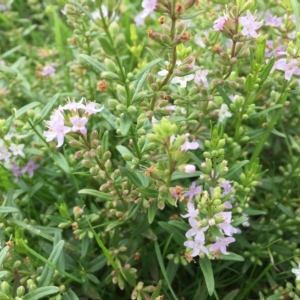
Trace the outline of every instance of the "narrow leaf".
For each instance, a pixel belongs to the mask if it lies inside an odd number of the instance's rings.
[[[0,207],[0,214],[8,213],[12,213],[19,212],[19,209],[18,209],[14,207]]]
[[[102,72],[107,71],[106,67],[95,59],[96,58],[92,58],[92,57],[85,54],[80,54],[80,57],[84,59],[87,63],[96,69],[97,71]]]
[[[132,120],[131,116],[127,113],[123,113],[121,116],[120,121],[120,126],[121,134],[124,136],[126,136],[128,132],[129,131],[132,124]]]
[[[112,199],[112,197],[107,193],[101,192],[96,190],[90,189],[83,189],[77,192],[80,194],[86,194],[91,195],[97,197],[101,200],[107,201],[111,201]]]
[[[9,249],[9,246],[6,246],[1,250],[0,255],[0,266],[1,266],[7,253]]]
[[[213,271],[212,269],[211,262],[206,255],[202,259],[201,257],[199,263],[204,276],[208,292],[209,295],[212,296],[214,292],[215,286]]]
[[[39,281],[38,284],[39,287],[48,286],[50,283],[51,282],[54,271],[54,270],[51,266],[47,265],[44,268]],[[61,254],[64,246],[64,242],[62,239],[53,249],[49,257],[48,261],[55,265],[56,265]]]
[[[37,288],[37,289],[30,292],[24,296],[23,297],[22,299],[25,300],[37,300],[49,295],[55,294],[60,292],[60,291],[59,287],[51,286],[47,286],[49,287],[43,287]]]
[[[162,61],[162,58],[158,58],[149,63],[144,67],[134,76],[133,81],[138,80],[142,77],[144,73],[150,70],[153,66]]]

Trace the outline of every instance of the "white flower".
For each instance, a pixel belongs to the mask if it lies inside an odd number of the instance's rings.
[[[300,261],[298,264],[298,269],[294,268],[292,270],[292,274],[293,272],[296,276],[296,280],[300,280]]]
[[[182,77],[179,77],[177,76],[172,79],[171,82],[173,84],[179,83],[181,88],[185,88],[187,86],[187,82],[192,80],[194,79],[194,75],[192,74],[188,75]]]
[[[9,163],[9,158],[11,155],[11,154],[8,150],[4,145],[1,145],[1,138],[0,140],[0,161],[3,160],[7,163]]]
[[[24,155],[22,148],[23,149],[25,145],[23,144],[15,145],[17,144],[11,143],[10,147],[9,148],[14,156],[18,156],[18,155],[24,158],[25,157],[25,153]]]
[[[218,109],[219,113],[219,120],[217,121],[222,122],[223,122],[225,118],[228,118],[232,116],[232,115],[229,110],[227,105],[226,104],[222,104],[219,110]]]

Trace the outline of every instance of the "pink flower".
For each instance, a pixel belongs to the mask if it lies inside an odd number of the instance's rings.
[[[300,70],[297,64],[297,60],[295,59],[291,59],[287,64],[286,59],[281,58],[283,59],[279,59],[274,65],[273,68],[280,70],[285,71],[285,78],[286,80],[290,80],[293,74],[294,75],[300,75]]]
[[[211,246],[209,250],[212,251],[216,251],[220,250],[224,255],[230,254],[226,251],[226,247],[231,243],[235,241],[235,240],[233,237],[229,237],[223,238],[216,237],[216,242],[212,245]]]
[[[56,64],[52,64],[50,65],[46,65],[43,70],[41,74],[43,75],[41,76],[47,76],[47,75],[51,76],[51,77],[55,75],[55,68]]]
[[[9,158],[11,157],[11,153],[8,150],[4,145],[3,143],[2,147],[0,144],[0,161],[3,160],[7,163],[9,163]],[[1,143],[1,139],[0,141]]]
[[[214,21],[214,24],[213,29],[216,31],[222,31],[224,29],[224,25],[227,20],[229,19],[228,15],[225,14],[225,15],[221,17]]]
[[[197,208],[196,210],[194,204],[195,203],[189,202],[187,204],[187,209],[188,213],[184,215],[180,215],[184,218],[194,218],[198,217],[199,213],[199,211]]]
[[[209,71],[208,70],[204,70],[198,69],[200,70],[197,70],[195,74],[194,81],[197,85],[198,84],[201,82],[203,83],[204,87],[208,87],[209,86],[206,76],[207,76]]]
[[[266,16],[265,21],[266,19],[266,24],[267,26],[276,27],[281,27],[279,26],[283,25],[282,19],[281,17],[273,16],[269,13]]]
[[[146,17],[153,12],[156,7],[157,1],[158,0],[143,0],[142,5],[142,6],[144,9],[141,15],[142,18],[145,18]]]
[[[67,133],[71,131],[71,128],[67,126],[64,126],[64,120],[63,116],[60,111],[55,111],[55,113],[50,117],[50,121],[46,121],[46,126],[47,126],[49,130],[48,131],[44,131],[44,135],[46,139],[47,142],[51,141],[56,138],[58,143],[57,146],[58,147],[62,146],[64,141],[64,137]]]
[[[240,24],[244,27],[241,32],[243,36],[249,36],[253,38],[259,37],[256,31],[257,30],[261,27],[263,23],[262,21],[258,22],[254,21],[256,20],[256,16],[253,16],[249,10],[247,12],[247,16],[245,17],[240,17],[239,20]]]
[[[33,177],[34,173],[34,169],[35,171],[38,167],[39,169],[39,165],[34,163],[32,159],[30,159],[27,163],[25,167],[22,169],[21,173],[23,173],[23,174],[27,172],[28,172],[30,178]]]
[[[82,118],[78,116],[75,116],[70,118],[70,122],[72,123],[73,127],[72,126],[72,131],[75,132],[79,131],[82,134],[86,134],[87,132],[87,130],[85,126],[88,120],[86,117],[82,117]]]
[[[103,109],[103,107],[99,109],[96,109],[95,106],[96,103],[94,102],[90,102],[86,104],[85,109],[85,113],[89,115],[96,114],[97,112],[101,112]]]
[[[187,132],[186,136],[186,140],[184,144],[182,145],[180,149],[183,151],[192,150],[194,150],[200,148],[200,146],[199,142],[195,141],[191,142],[189,142],[188,138],[189,134]]]
[[[11,168],[13,174],[16,178],[16,179],[21,175],[23,174],[21,170],[20,169],[19,165],[18,165],[14,163],[12,166],[12,170]]]
[[[191,201],[193,197],[194,197],[201,193],[202,187],[200,186],[196,186],[196,182],[193,182],[192,185],[191,185],[189,190],[182,195],[186,197],[189,196],[189,200]],[[181,216],[184,217],[186,216]],[[188,204],[189,206],[189,203]]]

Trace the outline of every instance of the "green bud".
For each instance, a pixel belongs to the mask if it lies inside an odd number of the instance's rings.
[[[203,155],[205,158],[212,158],[212,154],[209,152],[204,152]]]
[[[118,22],[112,22],[109,27],[109,32],[111,33],[112,37],[118,36],[116,35],[119,33],[120,29],[117,23]]]
[[[253,89],[254,83],[254,79],[252,74],[250,72],[247,77],[244,84],[244,87],[246,91],[251,92]]]
[[[64,229],[70,227],[71,223],[71,221],[66,221],[68,222],[63,222],[58,225],[58,227]]]
[[[89,160],[86,159],[82,160],[82,165],[86,168],[90,168],[94,166],[94,164]]]
[[[9,283],[5,281],[4,280],[1,284],[1,290],[5,295],[10,296],[11,296],[11,289]]]
[[[120,79],[120,77],[116,74],[112,72],[108,72],[106,71],[101,73],[101,78],[108,80],[112,80],[119,81]]]
[[[25,290],[24,286],[20,286],[17,288],[16,295],[17,293],[17,297],[22,297],[24,295],[25,291]]]
[[[226,142],[225,139],[220,139],[217,144],[216,149],[218,150],[224,147]]]
[[[133,157],[131,155],[127,154],[123,154],[122,157],[125,161],[132,161]]]

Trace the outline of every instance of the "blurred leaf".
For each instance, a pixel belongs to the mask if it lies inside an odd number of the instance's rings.
[[[234,300],[238,294],[240,290],[239,289],[235,289],[233,290],[226,295],[222,300]]]
[[[158,208],[157,206],[157,202],[151,202],[150,204],[149,202],[148,213],[148,218],[149,224],[150,224],[154,221],[156,213]]]
[[[0,266],[2,265],[5,257],[9,249],[9,246],[5,246],[0,252]]]
[[[124,136],[126,136],[128,132],[129,131],[132,124],[132,117],[128,114],[130,113],[123,113],[120,118],[120,126],[121,134]]]
[[[21,298],[24,300],[37,300],[47,296],[50,295],[59,293],[60,291],[59,287],[51,286],[47,286],[49,287],[41,287],[28,293],[24,296]]]
[[[41,115],[41,122],[45,119],[48,114],[53,107],[55,103],[56,103],[60,96],[60,93],[58,93],[53,96],[51,101],[47,103],[43,109],[42,108]]]
[[[288,208],[282,204],[280,203],[278,203],[276,204],[279,209],[285,214],[290,217],[293,218],[295,217],[294,213]]]
[[[155,300],[160,294],[160,293],[162,286],[162,280],[159,280],[159,281],[155,289],[155,290],[151,296],[151,299],[149,300]]]
[[[244,161],[239,161],[235,162],[232,166],[229,167],[229,170],[226,175],[225,174],[226,179],[231,179],[232,174],[233,175],[245,165],[250,161],[248,160],[242,160]]]
[[[137,191],[146,196],[146,197],[157,198],[159,196],[159,192],[157,190],[145,188],[143,187],[139,187],[141,188],[137,188]]]
[[[215,286],[213,271],[212,269],[211,262],[207,256],[203,256],[205,257],[199,259],[199,263],[205,279],[206,285],[208,292],[209,295],[212,296],[214,292]]]
[[[56,153],[51,153],[50,155],[55,162],[56,162],[57,166],[63,170],[66,174],[71,174],[71,172],[67,161],[65,157],[62,153],[58,152]]]
[[[75,293],[71,290],[69,290],[63,294],[63,300],[79,300],[79,299]]]
[[[142,183],[138,176],[136,175],[135,171],[131,170],[127,168],[121,167],[120,169],[122,176],[124,176],[130,179],[130,180],[137,188],[142,186]]]
[[[116,122],[116,117],[108,110],[103,106],[101,106],[101,112],[100,112],[103,117],[114,129],[118,129],[119,127]],[[96,104],[96,108],[99,108],[100,107],[99,104]]]
[[[116,51],[112,45],[110,43],[106,37],[102,36],[100,36],[99,39],[99,41],[105,53],[109,55],[110,56],[116,55]]]
[[[220,253],[220,259],[224,260],[235,261],[243,261],[245,260],[244,257],[243,257],[239,255],[234,253],[228,252],[230,254],[226,255],[222,253]]]
[[[150,70],[153,66],[162,61],[162,58],[158,58],[149,63],[144,67],[134,76],[133,81],[138,80],[145,74],[143,73],[145,73]]]
[[[202,173],[201,171],[197,171],[193,173],[186,173],[178,171],[177,171],[172,174],[172,178],[171,181],[177,180],[180,179],[190,178],[195,177],[199,177]]]
[[[14,213],[19,212],[19,209],[14,207],[0,207],[0,214],[10,213]]]
[[[155,241],[154,243],[156,256],[162,273],[168,287],[172,295],[175,300],[179,300],[178,299],[172,288],[167,275],[165,267],[163,263],[163,259],[161,253],[158,243]]]
[[[83,189],[77,192],[80,194],[86,194],[94,196],[100,199],[101,200],[107,201],[111,201],[112,199],[112,198],[109,193],[106,193],[91,189]]]
[[[243,211],[243,213],[250,215],[265,215],[266,213],[265,211],[253,209],[251,208],[244,208]]]
[[[49,285],[51,281],[53,276],[54,270],[51,266],[47,265],[44,268],[42,273],[38,282],[38,286],[41,287],[45,286],[44,287]],[[62,252],[64,245],[65,242],[62,239],[53,249],[48,259],[49,262],[55,265],[57,262]]]
[[[92,57],[85,54],[80,54],[81,59],[82,58],[93,67],[98,71],[101,73],[101,72],[106,71],[107,71],[106,67],[95,59],[96,58],[92,58]]]
[[[178,245],[183,246],[183,245],[186,240],[186,236],[185,238],[184,234],[171,224],[167,223],[168,222],[159,221],[158,223],[164,230],[168,232],[168,233],[173,235],[173,238]]]

